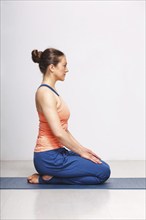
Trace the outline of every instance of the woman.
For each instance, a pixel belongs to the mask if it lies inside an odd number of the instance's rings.
[[[36,107],[38,114],[40,122],[39,127],[39,133],[37,138],[36,145],[34,151],[34,166],[38,173],[32,174],[34,175],[28,177],[27,179],[29,183],[65,184],[100,184],[105,182],[110,176],[110,169],[109,165],[102,160],[99,156],[89,149],[81,145],[71,134],[68,129],[68,121],[70,113],[67,106],[61,97],[56,90],[55,86],[57,81],[64,81],[67,71],[68,73],[67,62],[66,57],[64,53],[56,49],[52,48],[49,48],[42,52],[35,50],[32,51],[32,59],[34,62],[39,64],[39,68],[43,75],[43,79],[41,84],[37,90],[35,98],[36,103]]]

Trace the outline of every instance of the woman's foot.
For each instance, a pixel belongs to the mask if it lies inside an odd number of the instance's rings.
[[[51,179],[52,179],[53,176],[45,175],[44,176],[43,174],[42,179],[48,181]]]
[[[39,174],[36,173],[32,175],[27,178],[28,183],[32,183],[35,184],[39,183]]]
[[[36,173],[32,175],[27,178],[28,183],[37,184],[39,183],[39,177],[40,175]],[[44,175],[41,177],[45,180],[49,181],[53,176],[45,175]]]

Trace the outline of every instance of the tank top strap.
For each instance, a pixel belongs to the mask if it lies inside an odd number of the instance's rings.
[[[40,88],[42,86],[46,86],[47,87],[51,90],[58,96],[60,95],[52,88],[52,87],[47,84],[42,84],[37,88]]]

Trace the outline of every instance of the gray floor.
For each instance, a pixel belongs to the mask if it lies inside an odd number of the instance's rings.
[[[46,219],[57,219],[55,220],[64,219],[72,220],[77,219],[111,219],[121,220],[123,219],[127,220],[133,219],[142,220],[146,219],[145,210],[146,200],[145,194],[145,190],[94,190],[74,189],[68,190],[66,189],[62,190],[59,189],[55,190],[1,190],[1,220],[12,219],[30,219],[28,220],[39,219],[41,220]],[[145,161],[107,161],[111,168],[112,172],[111,177],[145,177]],[[33,167],[32,161],[1,161],[1,176],[6,177],[24,177],[36,172]]]

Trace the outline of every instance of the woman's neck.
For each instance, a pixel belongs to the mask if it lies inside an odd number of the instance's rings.
[[[55,89],[55,85],[56,81],[51,78],[47,77],[44,76],[42,82],[42,84],[47,84],[51,86],[51,87]]]

